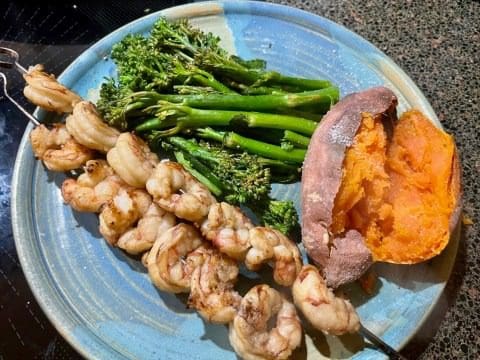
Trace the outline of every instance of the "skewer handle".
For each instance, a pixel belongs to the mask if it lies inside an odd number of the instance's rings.
[[[0,72],[0,79],[2,79],[3,83],[3,95],[21,111],[29,120],[31,122],[36,126],[40,126],[40,121],[26,110],[9,95],[7,89],[7,79],[4,73]]]
[[[0,54],[8,55],[7,56],[7,58],[3,57],[0,57],[0,67],[9,69],[14,68],[22,74],[28,73],[27,72],[27,70],[18,62],[19,58],[19,54],[14,50],[9,48],[4,47],[0,47]]]

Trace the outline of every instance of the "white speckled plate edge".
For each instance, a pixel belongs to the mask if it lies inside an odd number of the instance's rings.
[[[393,88],[400,97],[399,111],[403,111],[407,107],[421,108],[439,127],[439,122],[427,101],[416,86],[403,71],[377,49],[357,35],[342,27],[327,20],[303,11],[271,4],[250,2],[234,3],[223,3],[213,2],[192,4],[165,10],[162,14],[172,17],[199,17],[201,27],[209,27],[209,21],[225,15],[227,26],[215,25],[212,31],[218,30],[218,26],[223,26],[221,36],[231,38],[234,44],[227,42],[228,48],[237,50],[243,57],[258,56],[269,57],[268,48],[264,46],[266,42],[259,41],[259,46],[253,45],[258,27],[254,19],[261,17],[262,21],[270,16],[272,23],[260,26],[265,28],[278,26],[278,22],[286,21],[293,24],[292,33],[297,29],[311,31],[314,37],[323,34],[341,45],[335,52],[353,51],[352,64],[341,63],[344,68],[351,66],[353,71],[358,61],[371,68],[373,74],[367,74],[355,84],[340,84],[343,93],[381,83]],[[62,284],[56,283],[52,275],[53,270],[41,251],[39,243],[41,236],[33,225],[36,220],[33,189],[41,192],[45,178],[38,179],[38,173],[46,173],[33,158],[28,142],[29,125],[22,140],[17,156],[12,183],[12,223],[16,245],[22,267],[29,283],[40,305],[60,333],[83,355],[90,358],[131,357],[139,354],[126,351],[125,346],[112,344],[110,349],[105,347],[105,341],[98,338],[87,329],[81,334],[72,331],[71,323],[89,320],[79,318],[79,310],[70,308],[72,299],[66,302]],[[359,306],[359,312],[366,325],[381,335],[398,349],[407,342],[429,314],[441,294],[452,268],[458,244],[458,230],[447,250],[428,265],[435,270],[435,280],[427,293],[429,304],[422,307],[420,312],[415,314],[415,327],[395,333],[395,326],[384,326],[373,316],[364,316],[368,312],[365,307],[381,305],[370,299],[364,304]],[[96,43],[68,67],[60,78],[62,82],[75,88],[82,96],[86,96],[92,84],[77,84],[83,69],[90,67],[107,53],[111,44],[120,40],[127,31],[137,31],[156,18],[159,14],[152,14],[123,27]],[[304,64],[295,64],[286,71],[308,75],[310,69]],[[365,349],[354,358],[378,358],[381,354]],[[392,272],[392,267],[379,265],[379,273]],[[282,31],[277,31],[278,39],[270,39],[273,43],[282,41]],[[401,280],[403,269],[398,267],[394,269]],[[282,68],[282,64],[269,61],[273,68]],[[410,269],[415,272],[427,266],[423,264]],[[103,249],[111,254],[112,250],[103,245]],[[237,38],[238,34],[245,35],[245,39]],[[365,299],[353,299],[360,304]],[[384,286],[391,286],[387,280]],[[204,350],[211,349],[209,344]]]

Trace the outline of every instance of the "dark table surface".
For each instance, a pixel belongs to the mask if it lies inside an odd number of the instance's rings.
[[[480,3],[470,1],[364,1],[340,0],[304,1],[282,0],[276,2],[304,9],[325,17],[344,25],[375,44],[405,70],[428,98],[445,128],[454,135],[461,153],[464,181],[464,212],[474,223],[470,226],[464,226],[454,270],[442,297],[422,328],[402,352],[408,358],[441,359],[480,358],[480,263],[477,257],[480,251],[479,225],[480,189]],[[23,64],[43,63],[49,72],[58,74],[89,45],[120,26],[147,13],[182,3],[182,1],[126,1],[36,2],[34,6],[28,2],[3,0],[0,4],[0,46],[12,46],[21,54]],[[79,357],[57,332],[40,309],[27,284],[18,260],[12,235],[10,212],[10,182],[18,144],[26,126],[26,119],[5,100],[0,100],[0,292],[0,359],[75,359]],[[29,110],[34,108],[22,98],[22,78],[12,74],[9,86],[11,95]]]

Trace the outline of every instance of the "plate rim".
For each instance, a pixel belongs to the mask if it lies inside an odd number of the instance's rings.
[[[166,8],[138,18],[116,29],[95,42],[83,51],[76,59],[72,61],[58,77],[59,81],[67,83],[75,81],[74,69],[85,61],[88,63],[95,59],[95,53],[103,44],[116,37],[123,37],[123,32],[128,29],[160,16],[166,16],[170,18],[177,18],[186,15],[194,15],[189,18],[215,14],[223,14],[224,5],[228,5],[228,11],[246,12],[246,8],[254,13],[259,10],[266,12],[277,12],[294,19],[305,25],[309,24],[319,26],[318,21],[325,23],[351,38],[368,47],[373,53],[390,62],[389,64],[402,79],[416,94],[436,126],[443,129],[443,127],[426,97],[405,71],[388,56],[368,40],[344,26],[322,16],[295,7],[258,1],[245,1],[233,2],[225,1],[202,1]],[[31,261],[33,256],[30,241],[35,239],[23,239],[26,230],[22,225],[22,214],[17,187],[20,185],[23,165],[18,159],[23,159],[28,148],[29,134],[34,125],[28,124],[19,144],[12,176],[11,187],[11,219],[14,242],[21,266],[28,284],[38,304],[50,322],[68,343],[80,354],[86,358],[96,358],[100,354],[125,357],[113,347],[98,347],[94,348],[82,345],[82,341],[68,329],[69,327],[66,323],[70,322],[68,315],[61,311],[54,311],[47,303],[55,300],[44,298],[40,293],[51,286],[38,280],[35,271],[35,263]],[[424,323],[435,307],[451,275],[457,254],[459,239],[459,225],[453,233],[451,241],[455,238],[452,251],[454,256],[449,264],[447,280],[441,283],[440,289],[419,321],[415,330],[401,341],[397,348],[400,349],[406,345]],[[89,345],[92,338],[103,345],[107,344],[89,331]],[[37,166],[35,158],[33,170]]]

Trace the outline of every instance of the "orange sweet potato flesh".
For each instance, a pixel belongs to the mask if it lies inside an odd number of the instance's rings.
[[[412,110],[403,114],[394,127],[393,138],[389,142],[380,117],[375,118],[368,114],[362,114],[362,122],[355,136],[353,145],[347,149],[343,164],[342,181],[334,203],[331,228],[332,234],[340,234],[353,228],[360,232],[375,261],[381,261],[400,264],[412,264],[427,260],[439,254],[448,243],[452,226],[456,222],[451,219],[457,217],[460,194],[460,178],[457,154],[452,137],[436,127],[419,111]]]

